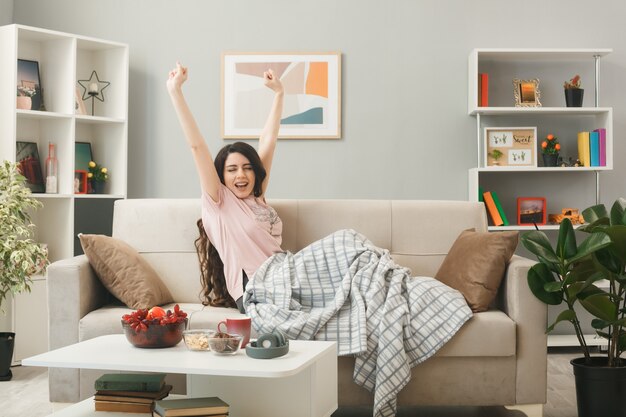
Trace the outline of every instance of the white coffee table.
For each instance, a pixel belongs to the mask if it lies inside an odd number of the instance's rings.
[[[206,396],[218,396],[230,405],[230,415],[235,417],[256,416],[290,417],[294,416],[313,417],[330,416],[337,408],[337,359],[335,342],[311,341],[290,341],[290,350],[287,355],[269,360],[259,360],[248,357],[243,349],[234,355],[223,356],[207,352],[189,351],[182,342],[173,348],[161,349],[141,349],[133,347],[122,335],[106,335],[21,360],[24,366],[35,366],[123,371],[137,371],[187,374],[187,395],[191,397]],[[92,407],[85,406],[86,401],[60,411],[63,416],[106,416],[103,412],[96,413]],[[72,414],[72,408],[76,409],[76,414]]]

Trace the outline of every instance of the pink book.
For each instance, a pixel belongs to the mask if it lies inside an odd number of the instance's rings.
[[[598,132],[599,136],[599,166],[606,166],[606,129],[604,128],[600,128],[593,131]]]

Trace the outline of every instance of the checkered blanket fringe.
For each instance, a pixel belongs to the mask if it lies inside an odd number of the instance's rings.
[[[411,368],[432,356],[473,316],[462,295],[457,291],[430,277],[411,277],[409,270],[394,263],[388,251],[375,246],[364,236],[353,230],[340,230],[308,246],[295,254],[287,252],[274,255],[261,266],[247,286],[244,299],[244,305],[256,331],[260,333],[271,332],[277,328],[285,332],[289,339],[337,341],[339,355],[354,355],[356,359],[353,377],[354,382],[374,393],[374,417],[394,416],[397,408],[397,394],[410,380]]]

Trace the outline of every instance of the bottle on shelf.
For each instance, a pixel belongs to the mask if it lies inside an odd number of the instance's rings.
[[[45,193],[58,193],[58,177],[57,172],[58,168],[58,164],[55,152],[55,146],[53,143],[49,142],[48,156],[46,160],[46,178]]]

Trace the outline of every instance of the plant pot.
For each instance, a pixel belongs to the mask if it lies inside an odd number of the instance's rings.
[[[558,162],[558,154],[542,154],[543,159],[543,163],[545,167],[556,167]]]
[[[584,93],[584,89],[579,89],[576,88],[572,89],[564,89],[565,95],[566,107],[582,107]]]
[[[104,194],[105,182],[97,181],[90,181],[91,187],[91,193],[96,194]]]
[[[30,110],[31,110],[32,106],[32,98],[28,96],[17,96],[16,103],[16,105],[17,109]]]
[[[574,372],[576,389],[578,417],[626,417],[626,366],[616,367],[607,367],[607,357],[592,357],[589,365],[585,364],[585,358],[575,358],[571,362]]]
[[[10,368],[12,361],[14,347],[15,333],[9,332],[0,332],[0,381],[7,381],[11,379],[12,375]]]

